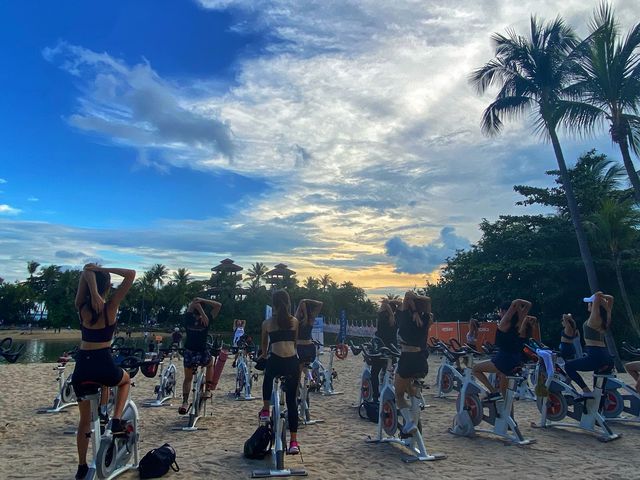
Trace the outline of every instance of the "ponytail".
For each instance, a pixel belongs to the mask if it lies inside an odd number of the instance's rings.
[[[289,330],[292,326],[290,311],[290,300],[289,295],[286,290],[278,290],[273,293],[272,299],[273,307],[275,314],[275,318],[276,324],[279,330]]]

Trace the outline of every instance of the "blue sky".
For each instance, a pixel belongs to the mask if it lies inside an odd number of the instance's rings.
[[[472,1],[380,2],[281,0],[163,0],[95,2],[0,2],[0,55],[6,63],[0,74],[3,96],[0,111],[0,276],[10,281],[25,278],[28,259],[77,267],[89,259],[143,269],[160,262],[172,269],[186,267],[200,277],[227,255],[246,267],[252,262],[287,263],[302,276],[330,274],[337,280],[352,280],[374,294],[422,284],[447,256],[477,240],[480,219],[516,212],[513,183],[549,184],[543,172],[555,165],[550,146],[532,136],[526,119],[510,124],[499,138],[483,137],[477,125],[490,96],[478,97],[465,80],[469,72],[491,58],[490,34],[511,27],[524,32],[531,12],[550,18],[560,13],[582,31],[593,7],[577,0]],[[566,156],[572,164],[579,154],[594,147],[619,159],[604,131],[593,139],[562,138]],[[630,22],[638,15],[631,0],[614,3],[621,17]]]

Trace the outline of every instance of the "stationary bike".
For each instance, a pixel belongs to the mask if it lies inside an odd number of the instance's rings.
[[[508,381],[508,387],[504,398],[489,400],[481,400],[480,394],[487,392],[475,380],[472,374],[473,358],[480,353],[467,346],[467,367],[464,371],[464,381],[456,402],[456,413],[450,433],[461,436],[472,437],[478,432],[490,433],[498,436],[513,444],[522,445],[527,445],[535,442],[535,440],[524,438],[515,420],[512,416],[514,397],[520,384],[525,379],[515,371],[507,377]],[[483,421],[491,425],[491,429],[483,429],[477,428]]]
[[[403,456],[402,460],[406,463],[418,461],[432,461],[446,458],[446,455],[438,453],[428,455],[422,435],[422,425],[420,419],[420,414],[424,406],[421,390],[422,384],[416,380],[415,384],[418,389],[419,397],[411,397],[411,413],[413,421],[418,427],[414,434],[403,435],[402,430],[406,420],[398,411],[394,383],[395,371],[394,358],[399,358],[401,354],[394,348],[382,347],[378,353],[370,353],[370,357],[386,360],[386,369],[380,395],[379,412],[376,437],[367,439],[366,443],[393,443],[402,445],[411,452],[409,456]]]
[[[532,427],[538,428],[561,427],[575,427],[598,435],[598,441],[607,442],[619,439],[620,435],[613,432],[603,415],[604,399],[603,394],[606,384],[616,378],[608,371],[593,374],[593,396],[583,396],[572,386],[570,381],[556,368],[553,376],[547,377],[541,368],[539,373],[546,379],[544,384],[547,391],[547,396],[538,395],[537,406],[541,414],[541,418],[538,424],[532,423]],[[566,417],[574,420],[578,423],[559,423]]]
[[[269,469],[253,470],[251,477],[255,478],[285,477],[294,476],[308,476],[307,472],[303,469],[293,469],[285,467],[285,459],[287,440],[286,436],[287,432],[287,412],[285,404],[285,397],[284,386],[286,377],[281,376],[274,378],[271,400],[271,415],[268,421],[272,432],[272,467]]]
[[[382,340],[374,336],[369,342],[366,342],[359,346],[354,345],[352,341],[348,343],[354,357],[362,353],[364,359],[359,391],[359,398],[358,402],[354,407],[359,408],[365,402],[369,403],[375,401],[374,396],[372,380],[372,368],[374,360],[370,354],[374,354],[378,353],[380,348],[384,347]]]
[[[339,376],[333,367],[334,355],[341,359],[345,359],[348,351],[346,345],[334,345],[330,346],[331,354],[328,368],[325,369],[317,354],[315,361],[310,365],[315,387],[319,390],[322,395],[329,396],[342,394],[344,392],[335,392],[333,385],[333,381]],[[323,345],[316,341],[314,343],[318,349],[323,346]]]
[[[605,385],[604,398],[603,415],[608,422],[623,422],[640,423],[640,395],[634,387],[626,384],[615,376],[608,378]],[[624,342],[621,349],[631,356],[636,358],[640,358],[640,348],[633,347]]]
[[[164,403],[176,397],[176,367],[172,360],[177,353],[177,348],[158,348],[158,354],[162,356],[160,360],[160,383],[155,386],[154,392],[157,398],[153,401],[144,403],[143,407],[152,407],[171,406]],[[165,359],[168,358],[168,365],[164,368]]]
[[[447,394],[453,391],[459,392],[463,384],[464,378],[462,371],[458,368],[459,358],[466,356],[467,354],[466,350],[451,351],[444,342],[437,339],[435,347],[443,356],[443,360],[438,370],[436,383],[438,387],[438,392],[435,397],[445,398]]]
[[[206,404],[208,399],[205,392],[206,382],[206,366],[197,366],[193,368],[194,373],[192,382],[191,401],[187,411],[188,419],[188,424],[184,427],[176,427],[172,430],[189,431],[189,432],[199,430],[196,424],[203,416],[206,416]],[[205,429],[199,428],[204,431]]]
[[[23,344],[19,347],[12,350],[13,340],[11,337],[5,337],[0,343],[0,357],[4,358],[8,363],[16,363],[21,355],[25,345]]]
[[[58,393],[51,408],[37,410],[37,413],[58,413],[67,408],[68,407],[77,405],[77,401],[75,395],[72,385],[72,376],[65,377],[66,364],[72,359],[73,353],[70,354],[61,356],[58,360],[58,365],[54,369],[57,373]]]
[[[126,402],[121,419],[127,423],[125,435],[114,436],[111,431],[111,422],[108,423],[103,433],[100,435],[101,428],[99,410],[102,385],[92,382],[86,382],[85,385],[95,386],[97,392],[86,397],[90,401],[91,409],[91,448],[92,454],[89,465],[89,470],[84,480],[103,479],[112,479],[127,471],[138,467],[139,459],[138,447],[139,437],[138,422],[139,418],[138,409],[129,395]],[[129,373],[130,379],[136,375],[140,366],[146,363],[135,357],[131,357],[122,361],[121,366]]]
[[[302,378],[302,382],[298,386],[298,397],[297,401],[299,418],[303,425],[311,425],[324,422],[323,420],[313,419],[311,418],[310,409],[310,390],[313,383],[313,378],[309,363],[305,363],[303,367]]]
[[[247,401],[257,399],[252,394],[252,390],[253,382],[258,380],[258,375],[251,372],[251,363],[252,354],[251,347],[242,336],[238,341],[237,351],[232,353],[239,353],[238,359],[236,363],[236,381],[234,395],[237,400],[242,400]]]

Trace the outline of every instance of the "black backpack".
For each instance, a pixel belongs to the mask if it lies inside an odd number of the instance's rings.
[[[145,479],[162,477],[168,472],[170,468],[177,473],[180,469],[176,461],[176,453],[174,448],[167,443],[162,446],[150,451],[140,460],[138,469],[139,471],[140,478]]]
[[[363,401],[359,407],[358,411],[360,418],[370,421],[377,424],[379,417],[379,401],[369,402]]]
[[[272,430],[270,424],[260,425],[248,440],[244,443],[244,457],[251,459],[263,459],[271,451],[272,439]]]

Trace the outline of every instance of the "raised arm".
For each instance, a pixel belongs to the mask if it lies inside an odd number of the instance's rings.
[[[218,314],[222,306],[223,305],[219,302],[212,300],[198,297],[195,300],[201,303],[203,303],[207,304],[211,306],[211,319],[215,318]]]
[[[310,305],[311,307],[311,318],[307,318],[307,321],[310,321],[316,317],[320,312],[324,303],[321,301],[310,299],[304,299],[303,301],[304,301],[306,306]]]
[[[86,277],[85,279],[85,271],[82,271],[79,280],[78,287],[75,299],[75,304],[76,310],[80,310],[80,309],[89,293]]]
[[[117,308],[128,292],[133,284],[136,274],[135,270],[119,268],[107,268],[94,265],[85,265],[85,271],[98,272],[103,272],[116,275],[123,277],[123,281],[121,283],[112,295],[109,301],[109,306]],[[90,279],[88,277],[88,282],[93,298],[93,291]],[[95,275],[93,275],[93,281],[95,284]]]

